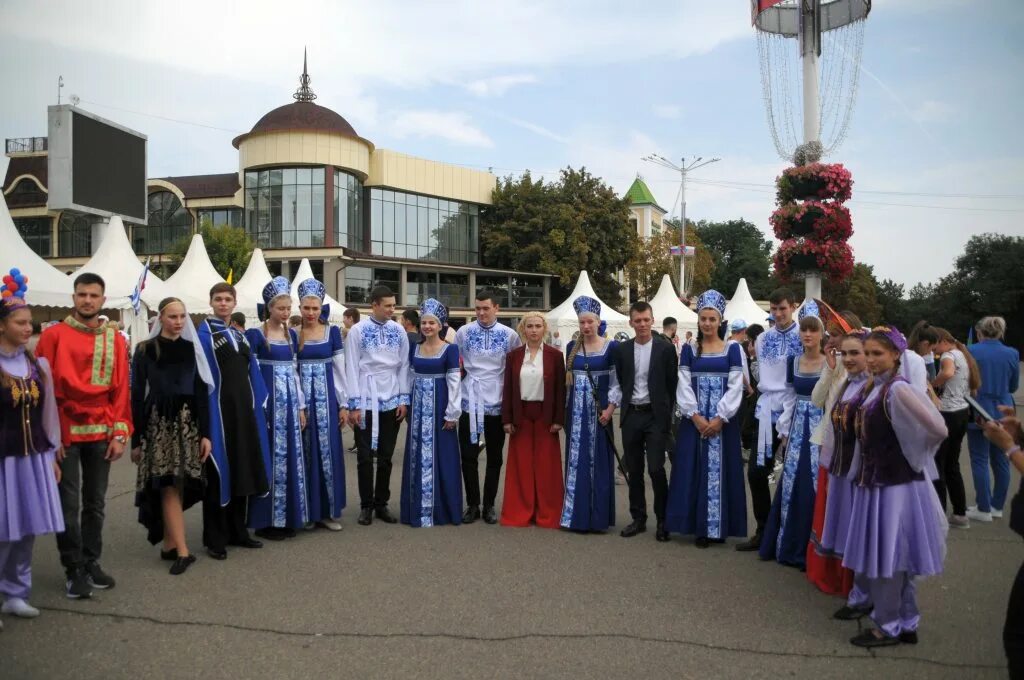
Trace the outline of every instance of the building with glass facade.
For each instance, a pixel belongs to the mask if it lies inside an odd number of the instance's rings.
[[[155,265],[170,261],[172,249],[206,223],[244,229],[263,252],[272,273],[291,276],[303,258],[309,258],[315,274],[324,281],[330,294],[347,306],[367,309],[369,290],[380,282],[395,289],[400,307],[417,305],[426,297],[438,297],[452,308],[455,323],[471,315],[475,290],[486,287],[496,290],[509,319],[525,310],[550,308],[549,275],[482,268],[479,234],[480,214],[489,206],[496,179],[492,174],[376,148],[336,112],[314,103],[306,74],[292,102],[268,112],[247,132],[231,141],[238,152],[238,172],[149,179],[147,224],[126,224],[136,254],[152,257]],[[45,138],[8,140],[9,168],[2,188],[16,226],[29,245],[59,268],[69,271],[84,263],[96,248],[93,219],[70,211],[54,212],[46,208],[47,155]]]

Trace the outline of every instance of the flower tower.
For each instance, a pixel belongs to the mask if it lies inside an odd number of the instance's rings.
[[[853,181],[850,172],[841,164],[828,164],[812,162],[787,168],[777,180],[777,208],[771,216],[770,221],[776,237],[782,241],[774,257],[775,270],[780,279],[787,282],[799,279],[808,279],[808,296],[820,298],[820,278],[825,277],[834,283],[852,275],[854,262],[852,251],[847,241],[853,233],[851,216],[848,208],[843,204],[851,198]]]

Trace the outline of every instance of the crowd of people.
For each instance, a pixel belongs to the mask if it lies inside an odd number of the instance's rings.
[[[694,338],[679,339],[673,319],[657,334],[651,305],[638,301],[628,310],[633,339],[605,339],[599,301],[585,296],[573,301],[580,329],[563,351],[541,313],[525,313],[516,331],[498,322],[495,295],[484,289],[475,295],[476,320],[451,332],[446,306],[433,298],[395,320],[395,293],[382,285],[370,291],[371,315],[346,310],[344,329],[328,324],[325,286],[312,278],[299,284],[296,318],[288,280],[278,276],[264,288],[259,325],[246,329],[232,285],[219,282],[209,293],[213,315],[196,325],[181,299],[162,300],[148,337],[128,357],[128,344],[115,325],[99,320],[106,288],[100,276],[82,273],[74,282],[73,314],[43,332],[34,353],[28,350],[33,316],[24,296],[7,295],[0,306],[0,490],[0,587],[5,615],[37,616],[29,601],[33,539],[55,533],[70,599],[85,598],[116,583],[100,564],[109,465],[127,452],[137,466],[136,503],[139,521],[174,575],[184,574],[197,560],[185,532],[184,511],[201,501],[205,553],[215,561],[317,528],[339,532],[346,499],[343,430],[354,431],[359,500],[358,525],[401,522],[414,527],[482,522],[603,533],[614,527],[616,475],[628,485],[630,523],[619,533],[627,539],[648,531],[648,478],[657,542],[681,533],[702,550],[739,536],[736,549],[803,570],[819,590],[847,598],[834,617],[850,621],[869,615],[876,626],[850,639],[862,648],[917,643],[920,616],[915,597],[918,578],[942,573],[948,529],[1001,518],[1008,494],[1010,464],[1024,470],[1012,395],[1019,385],[1019,356],[1001,342],[1006,322],[991,316],[976,325],[981,341],[967,349],[945,330],[920,323],[907,338],[890,324],[868,329],[854,316],[780,288],[770,296],[770,328],[725,320],[725,297],[711,289],[697,298],[698,330]],[[1021,664],[1024,565],[1013,592],[1005,636],[1007,651]],[[397,517],[390,509],[392,460],[402,422],[407,424]],[[966,436],[978,505],[968,508],[957,455]],[[1011,525],[1021,533],[1021,494],[1016,495]],[[754,531],[748,531],[747,490],[753,507]],[[500,511],[497,502],[502,466],[506,470]],[[618,410],[622,453],[612,428]],[[486,455],[482,489],[478,463],[482,448]]]

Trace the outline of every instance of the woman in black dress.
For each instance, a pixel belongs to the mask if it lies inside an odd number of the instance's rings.
[[[148,539],[153,545],[162,540],[161,558],[174,562],[169,571],[173,575],[183,574],[196,559],[186,544],[183,512],[203,497],[205,478],[202,470],[212,448],[209,437],[208,392],[212,377],[184,304],[176,298],[166,298],[159,304],[159,315],[149,339],[139,345],[134,355],[132,394],[134,427],[132,459],[138,466],[136,505],[139,509],[139,520],[148,530]]]

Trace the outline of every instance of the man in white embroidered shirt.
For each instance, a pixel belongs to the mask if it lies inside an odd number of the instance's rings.
[[[477,293],[475,303],[477,320],[460,328],[455,336],[465,372],[463,383],[462,414],[459,425],[459,435],[462,469],[467,505],[463,518],[463,523],[472,523],[481,517],[481,499],[478,467],[480,434],[484,434],[486,451],[486,468],[483,495],[483,520],[489,524],[495,524],[499,518],[494,507],[502,466],[505,437],[501,415],[503,380],[507,353],[523,343],[514,330],[497,322],[498,306],[495,292],[485,289]]]
[[[349,389],[349,423],[355,432],[357,450],[357,469],[361,508],[358,523],[365,526],[371,524],[374,516],[387,523],[396,523],[397,519],[388,510],[392,459],[399,428],[410,402],[408,374],[410,347],[407,332],[391,319],[396,302],[394,293],[387,286],[376,286],[370,293],[372,314],[350,328],[345,345],[346,376]],[[376,484],[374,478],[374,457],[377,461]]]

